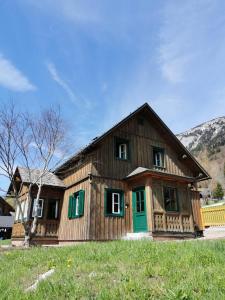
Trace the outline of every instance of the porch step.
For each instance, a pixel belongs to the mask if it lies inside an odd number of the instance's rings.
[[[140,232],[136,233],[127,233],[126,236],[123,237],[123,240],[139,240],[144,239],[153,240],[153,238],[151,232]]]

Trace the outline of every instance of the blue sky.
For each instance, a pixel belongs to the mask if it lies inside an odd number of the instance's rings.
[[[209,119],[224,115],[225,107],[225,1],[161,1],[141,0],[137,1],[115,0],[111,1],[41,0],[20,0],[8,1],[0,0],[0,102],[11,99],[35,113],[41,107],[45,107],[51,104],[60,104],[71,138],[74,142],[74,151],[108,128],[142,104],[147,101],[175,133],[181,132]]]

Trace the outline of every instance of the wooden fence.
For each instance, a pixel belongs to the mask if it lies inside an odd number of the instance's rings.
[[[222,206],[206,207],[202,207],[201,210],[202,218],[204,227],[211,226],[225,226],[225,205],[220,205]]]

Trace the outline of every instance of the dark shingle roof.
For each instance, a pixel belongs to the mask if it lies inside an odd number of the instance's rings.
[[[41,174],[42,170],[36,169],[31,170],[31,176],[30,176],[29,177],[29,172],[27,168],[19,167],[18,166],[18,171],[20,175],[21,179],[24,183],[30,183],[30,180],[32,183],[36,183],[38,181]],[[43,185],[59,187],[65,187],[65,185],[62,180],[59,179],[54,173],[47,171],[44,175],[42,179]],[[31,177],[31,179],[29,178]]]

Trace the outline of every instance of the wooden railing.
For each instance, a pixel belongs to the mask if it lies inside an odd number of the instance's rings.
[[[54,237],[58,236],[58,232],[59,222],[58,220],[39,220],[37,226],[37,231],[36,236],[39,237]],[[22,224],[20,223],[15,223],[13,226],[12,232],[12,236],[15,237],[23,237],[24,235],[24,228]]]
[[[222,206],[206,207],[202,207],[201,210],[202,218],[204,227],[211,226],[224,226],[225,224],[225,205],[220,205]]]
[[[192,220],[190,216],[189,215],[172,213],[156,212],[154,214],[154,230],[157,231],[177,232],[193,232],[192,228],[193,228]]]

